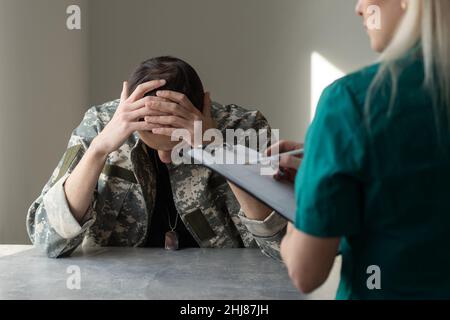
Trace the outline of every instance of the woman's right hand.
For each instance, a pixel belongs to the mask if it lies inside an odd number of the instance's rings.
[[[164,101],[166,100],[158,97],[144,97],[147,93],[159,88],[166,84],[165,80],[154,80],[139,85],[131,95],[128,94],[128,83],[124,81],[119,105],[113,117],[98,136],[92,142],[91,147],[95,153],[104,157],[118,149],[129,137],[134,131],[149,131],[157,127],[142,120],[147,116],[158,116],[165,115],[150,108],[150,101]]]
[[[294,183],[299,166],[300,167],[303,156],[299,155],[300,156],[284,156],[280,157],[279,166],[278,172],[274,176],[275,179],[280,180],[287,180]],[[303,145],[299,143],[291,141],[281,140],[267,149],[266,152],[267,156],[270,156],[296,150],[303,148]],[[278,149],[278,152],[274,151]]]

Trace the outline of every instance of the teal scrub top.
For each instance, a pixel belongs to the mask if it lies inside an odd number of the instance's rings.
[[[305,143],[305,156],[296,179],[297,208],[295,225],[300,230],[310,235],[323,238],[341,237],[342,271],[336,299],[450,299],[450,160],[448,152],[450,148],[450,134],[441,120],[448,116],[444,113],[437,120],[430,94],[424,87],[423,61],[419,56],[405,58],[397,85],[397,97],[390,103],[391,84],[388,77],[372,97],[369,109],[364,109],[369,87],[381,66],[375,65],[340,79],[325,90],[320,100],[315,118],[308,131]]]

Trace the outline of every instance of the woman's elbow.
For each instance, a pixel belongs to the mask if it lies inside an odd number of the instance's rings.
[[[310,294],[321,286],[325,281],[326,277],[316,275],[296,270],[289,271],[289,275],[295,287],[303,294]]]

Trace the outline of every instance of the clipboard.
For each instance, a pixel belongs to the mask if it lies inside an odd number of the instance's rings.
[[[261,175],[261,169],[268,167],[261,164],[217,164],[216,157],[207,151],[202,149],[191,149],[186,155],[194,160],[196,164],[204,166],[224,177],[228,180],[260,201],[291,222],[295,222],[296,206],[295,193],[294,184],[287,181],[280,181],[276,180],[270,175]],[[240,152],[246,153],[250,159],[262,156],[254,150],[239,145],[237,150],[222,149],[223,155],[231,153],[235,156]]]

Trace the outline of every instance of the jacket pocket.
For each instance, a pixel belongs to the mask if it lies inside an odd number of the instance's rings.
[[[99,178],[97,186],[95,210],[96,214],[96,222],[91,228],[97,243],[101,245],[107,245],[110,237],[114,230],[116,229],[118,216],[122,209],[125,200],[131,189],[135,185],[132,181],[131,176],[134,176],[132,172],[116,166],[106,165]]]

